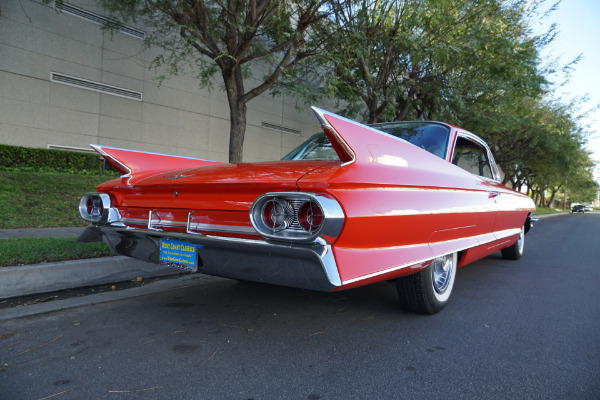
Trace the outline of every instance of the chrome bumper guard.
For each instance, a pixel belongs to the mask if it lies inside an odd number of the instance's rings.
[[[341,280],[330,245],[324,241],[310,244],[285,242],[252,240],[140,229],[110,226],[90,226],[80,236],[77,241],[86,242],[104,241],[115,253],[154,263],[160,263],[160,251],[159,247],[161,238],[178,239],[202,246],[198,252],[198,272],[221,277],[323,291],[330,291],[341,285]]]
[[[526,220],[524,228],[525,229],[525,233],[526,235],[533,226],[534,224],[540,220],[537,218],[532,217],[534,216],[529,215]]]

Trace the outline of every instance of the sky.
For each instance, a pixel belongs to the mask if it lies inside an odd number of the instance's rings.
[[[573,60],[581,53],[582,57],[572,73],[570,82],[563,88],[559,89],[557,96],[565,96],[565,100],[574,97],[588,96],[589,100],[583,105],[582,110],[588,110],[600,105],[600,0],[562,0],[557,9],[534,27],[539,32],[543,32],[552,22],[557,24],[558,35],[554,42],[548,45],[542,56],[558,57],[563,64]],[[584,121],[590,125],[591,137],[589,141],[588,149],[594,153],[593,157],[597,163],[595,174],[596,180],[600,183],[600,107],[590,114],[589,118]],[[555,1],[547,0],[546,9],[550,7]]]

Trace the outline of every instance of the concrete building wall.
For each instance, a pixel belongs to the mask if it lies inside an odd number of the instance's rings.
[[[34,147],[65,147],[88,148],[90,143],[224,161],[228,161],[229,125],[229,111],[225,95],[217,78],[213,90],[201,89],[192,74],[184,75],[164,81],[160,87],[148,65],[160,49],[145,49],[143,41],[127,34],[105,32],[99,25],[65,12],[59,13],[41,0],[3,0],[0,6],[0,143]],[[299,113],[297,99],[288,97],[272,97],[266,93],[248,103],[247,126],[243,161],[275,160],[286,154],[320,128],[307,106]],[[71,86],[51,81],[51,73],[61,74],[141,93],[141,101]],[[102,11],[93,0],[76,0],[68,4],[101,15]],[[294,129],[297,133],[263,127],[263,123]]]

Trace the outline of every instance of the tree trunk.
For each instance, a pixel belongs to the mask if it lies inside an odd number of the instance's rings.
[[[229,153],[229,163],[238,163],[243,161],[243,147],[245,135],[247,106],[241,99],[244,94],[244,86],[241,68],[237,67],[232,70],[223,73],[225,87],[229,104],[230,114],[230,130]]]
[[[380,114],[378,104],[378,100],[376,95],[372,94],[368,97],[366,103],[368,111],[368,119],[367,124],[375,123],[379,122],[379,118]]]
[[[554,202],[555,196],[557,192],[557,189],[553,189],[551,195],[551,196],[548,202],[548,207],[552,207],[552,206]]]
[[[395,117],[395,121],[403,121],[406,117],[409,111],[410,106],[412,105],[413,101],[416,91],[412,86],[409,90],[408,94],[405,100],[399,96],[397,98],[397,106],[398,108]]]
[[[544,207],[546,206],[545,197],[545,190],[541,190],[540,197],[540,206]]]
[[[243,148],[246,126],[246,104],[240,104],[235,107],[230,104],[230,130],[229,153],[229,163],[238,163],[243,161]]]

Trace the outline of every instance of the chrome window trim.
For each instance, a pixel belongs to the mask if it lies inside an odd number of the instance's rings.
[[[391,125],[414,124],[435,125],[439,125],[448,129],[448,138],[446,148],[444,151],[444,156],[439,158],[446,160],[449,153],[453,149],[451,138],[454,128],[453,126],[445,122],[425,120],[421,121],[417,120],[413,120],[409,121],[399,121],[385,122],[375,123],[366,125],[371,128],[376,129],[381,133],[387,136],[410,144],[414,146],[414,144],[398,136],[393,135],[385,131],[377,129],[380,126],[387,125]]]
[[[492,153],[489,147],[485,141],[476,135],[472,133],[467,131],[459,130],[456,135],[452,148],[452,154],[450,155],[449,162],[452,163],[454,156],[457,141],[459,137],[476,143],[483,147],[487,153],[490,170],[493,176],[492,180],[499,182],[501,181],[499,170]],[[476,175],[486,179],[491,179],[483,176]]]

